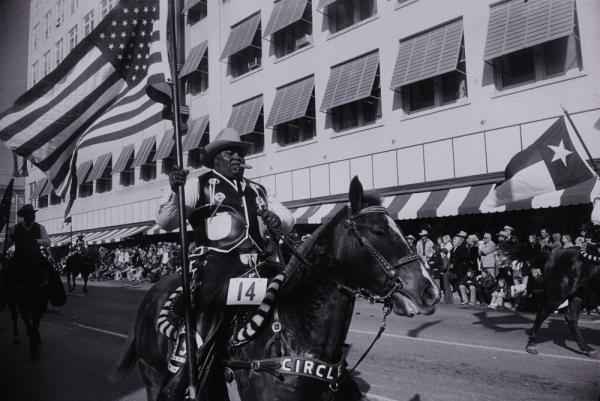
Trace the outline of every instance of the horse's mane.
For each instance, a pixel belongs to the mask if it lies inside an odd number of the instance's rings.
[[[316,265],[323,255],[326,248],[327,242],[331,239],[333,235],[332,231],[349,212],[349,205],[338,211],[330,220],[316,229],[313,234],[296,249],[297,253],[306,259],[312,259],[310,262]],[[292,288],[302,280],[306,266],[294,255],[286,266],[289,273],[285,287],[288,289]],[[363,194],[363,200],[362,207],[375,206],[381,205],[382,199],[378,192],[370,191]]]

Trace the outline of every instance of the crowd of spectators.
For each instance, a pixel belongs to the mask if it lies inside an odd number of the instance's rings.
[[[525,243],[520,242],[516,236],[513,227],[507,225],[494,236],[489,231],[482,235],[475,233],[469,234],[461,230],[452,237],[448,235],[441,235],[432,240],[429,229],[424,228],[418,232],[417,237],[410,235],[406,236],[409,243],[422,258],[427,265],[432,277],[443,293],[442,302],[448,304],[458,302],[467,305],[475,305],[486,306],[492,309],[505,309],[518,310],[537,307],[542,292],[543,274],[543,254],[557,251],[561,249],[578,246],[591,241],[591,237],[586,227],[582,227],[577,235],[553,233],[544,228],[537,233],[530,233]],[[529,256],[526,260],[517,260],[509,257],[509,251],[517,244],[526,249]]]

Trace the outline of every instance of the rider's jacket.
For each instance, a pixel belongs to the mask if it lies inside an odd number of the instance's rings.
[[[38,223],[34,222],[29,229],[26,228],[23,222],[22,222],[15,225],[12,234],[12,238],[15,245],[15,252],[14,257],[17,259],[25,259],[34,257],[42,257],[37,240],[42,237],[41,227]]]
[[[197,245],[213,251],[226,253],[233,252],[263,251],[266,245],[266,230],[261,219],[258,214],[259,210],[266,208],[276,213],[282,221],[281,231],[285,233],[289,232],[293,226],[294,220],[290,212],[277,201],[268,197],[267,192],[262,185],[244,178],[237,180],[230,179],[213,170],[209,170],[195,179],[190,179],[186,185],[186,201],[188,219],[194,231],[194,239]],[[173,210],[173,202],[177,201],[176,194],[171,194],[167,202],[160,205],[156,220],[160,226],[166,229],[170,229],[177,225],[178,220],[176,205]]]

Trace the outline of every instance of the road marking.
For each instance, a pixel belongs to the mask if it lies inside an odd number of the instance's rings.
[[[84,297],[86,296],[82,294],[80,294],[70,293],[69,296]]]
[[[380,401],[399,401],[397,400],[385,397],[370,393],[365,393],[364,396],[368,398],[367,399],[371,400]]]
[[[439,340],[420,338],[394,334],[384,333],[382,336],[393,338],[404,339],[423,342],[457,346],[461,347],[481,349],[491,351],[495,351],[512,353],[524,355],[528,355],[527,351],[495,347],[486,346]],[[540,353],[538,356],[555,358],[559,359],[563,359],[600,364],[600,360],[597,359],[558,355],[554,354],[544,354]],[[352,329],[348,330],[353,333],[376,335],[378,333],[371,331],[367,331]]]
[[[105,334],[115,336],[121,338],[126,338],[129,337],[125,334],[112,331],[85,325],[78,323],[72,323],[76,326],[80,328]]]

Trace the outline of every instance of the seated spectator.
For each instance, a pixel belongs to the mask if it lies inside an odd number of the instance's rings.
[[[473,270],[467,270],[466,274],[462,278],[459,282],[459,287],[463,304],[476,305],[476,282],[475,275]]]
[[[538,267],[532,267],[529,273],[529,277],[527,281],[526,291],[529,297],[533,300],[535,305],[536,311],[540,309],[542,305],[543,296],[544,292],[542,270]]]
[[[493,275],[489,273],[489,270],[483,269],[480,275],[476,277],[477,282],[476,287],[476,296],[478,303],[483,305],[487,305],[491,303],[492,293],[496,285],[496,281]]]
[[[453,248],[452,237],[451,239],[450,235],[445,235],[442,237],[443,247],[445,248],[449,251],[447,252],[451,252]]]
[[[510,287],[510,297],[512,301],[512,309],[518,309],[522,308],[522,303],[523,297],[527,296],[527,284],[528,278],[527,272],[524,272],[524,266],[523,262],[513,261],[511,265],[512,271],[512,279],[513,283]]]
[[[496,309],[503,306],[504,298],[506,295],[506,282],[504,278],[500,278],[497,283],[492,294],[492,299],[489,305],[489,308]]]
[[[492,275],[492,279],[497,274],[496,267],[496,246],[492,239],[492,235],[489,233],[485,233],[483,236],[483,241],[480,243],[478,248],[480,259],[482,269],[488,271],[488,275]]]

